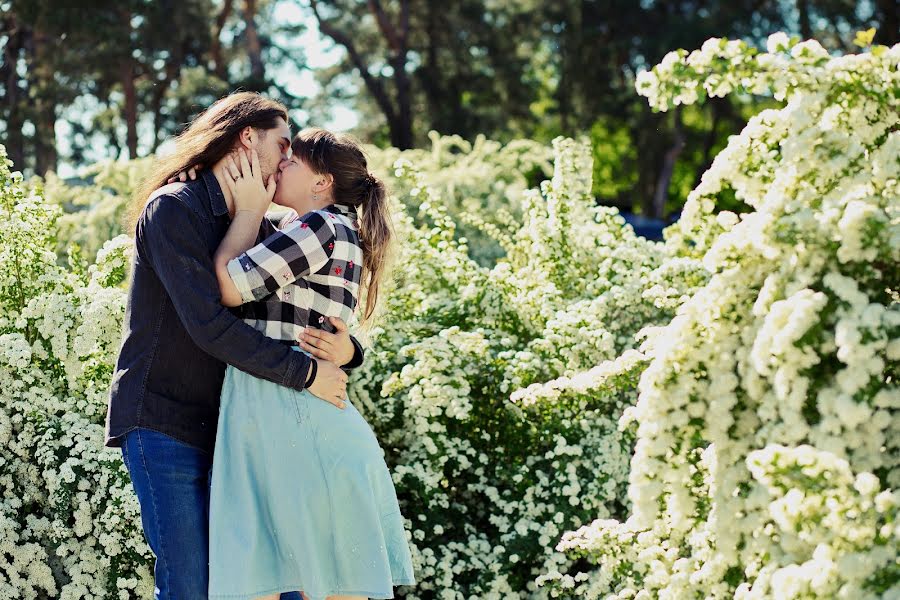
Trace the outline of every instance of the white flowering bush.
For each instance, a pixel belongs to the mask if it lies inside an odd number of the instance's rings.
[[[591,165],[587,146],[570,140],[555,142],[553,178],[536,190],[524,191],[525,172],[504,172],[509,185],[498,189],[492,175],[481,177],[486,191],[469,182],[473,194],[499,204],[508,191],[507,205],[522,215],[519,225],[498,227],[496,219],[471,219],[505,256],[488,267],[476,261],[460,231],[457,198],[444,179],[432,179],[433,162],[403,153],[389,175],[401,196],[395,210],[401,242],[400,267],[384,296],[384,307],[365,366],[354,376],[351,396],[367,414],[386,450],[409,527],[420,584],[400,591],[409,598],[520,597],[545,593],[533,584],[539,573],[568,566],[571,561],[553,547],[564,531],[581,526],[599,514],[621,518],[626,514],[628,465],[634,441],[634,427],[618,427],[618,417],[635,402],[637,380],[647,361],[634,347],[642,327],[666,323],[691,290],[707,280],[699,259],[672,256],[664,245],[639,239],[613,210],[595,207],[589,194]],[[83,222],[84,230],[60,223],[61,208],[81,207],[76,188],[66,188],[52,179],[26,193],[19,178],[5,173],[3,322],[2,403],[8,431],[5,526],[9,566],[2,569],[9,597],[123,598],[145,597],[150,581],[150,554],[141,536],[137,506],[118,452],[101,448],[107,386],[115,362],[131,241],[123,235],[101,247],[91,268],[76,254],[63,266],[54,249],[73,234],[103,236],[115,231]],[[74,214],[89,215],[96,207],[88,204]],[[51,201],[38,195],[51,189]]]
[[[682,220],[666,233],[673,254],[701,259],[712,276],[642,348],[650,362],[640,378],[637,407],[627,411],[622,423],[637,426],[628,490],[632,513],[625,521],[602,515],[591,524],[566,534],[558,548],[580,561],[577,569],[549,572],[539,579],[557,595],[610,599],[691,598],[900,598],[900,530],[897,519],[900,429],[900,129],[900,47],[874,47],[858,55],[831,57],[815,41],[800,42],[779,33],[770,37],[766,53],[740,42],[710,39],[699,51],[673,53],[637,80],[637,89],[659,110],[737,91],[772,94],[785,105],[757,115],[716,159],[688,200]],[[716,198],[732,194],[749,207],[745,214],[714,213]]]
[[[43,179],[34,176],[28,186],[46,201],[62,208],[62,213],[56,222],[56,251],[62,263],[69,262],[89,263],[95,260],[97,254],[105,242],[125,232],[127,214],[132,195],[152,166],[152,157],[125,162],[113,161],[102,162],[85,169],[80,179],[66,183],[50,171]]]
[[[85,269],[59,267],[54,249],[60,209],[34,193],[27,192],[19,173],[10,173],[6,154],[0,147],[0,427],[0,598],[13,599],[47,598],[131,598],[152,595],[152,580],[148,559],[150,555],[140,530],[139,509],[118,451],[103,448],[106,399],[124,313],[126,270],[131,250],[130,240],[123,236],[105,243],[95,264]]]
[[[708,280],[700,260],[672,255],[664,245],[638,238],[614,210],[596,206],[591,195],[591,157],[586,144],[560,139],[554,142],[555,164],[552,179],[521,195],[522,222],[512,231],[484,228],[504,248],[504,256],[489,268],[473,260],[442,197],[448,191],[435,185],[404,156],[395,163],[394,178],[413,196],[404,202],[416,210],[397,212],[401,240],[396,281],[385,294],[386,309],[372,335],[373,350],[351,386],[351,397],[359,401],[387,452],[410,531],[419,585],[401,591],[409,598],[507,598],[546,594],[533,583],[542,572],[572,563],[553,547],[563,532],[600,515],[624,517],[627,505],[625,492],[635,427],[618,428],[618,419],[636,400],[636,381],[648,362],[635,348],[642,328],[667,323],[692,290]]]
[[[547,145],[526,139],[516,140],[502,144],[479,135],[472,143],[456,135],[442,136],[432,130],[428,135],[431,146],[423,149],[399,150],[392,148],[367,147],[370,169],[385,178],[389,188],[415,218],[421,196],[416,189],[417,180],[395,176],[394,164],[399,160],[412,164],[430,188],[439,195],[440,203],[454,220],[458,238],[464,238],[468,252],[480,265],[491,266],[506,253],[498,240],[498,234],[511,233],[521,226],[523,209],[522,200],[527,190],[547,177],[553,170],[553,151]]]

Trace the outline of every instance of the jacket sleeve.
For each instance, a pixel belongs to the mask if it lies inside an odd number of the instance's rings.
[[[212,356],[260,378],[295,389],[302,389],[308,372],[310,358],[306,354],[296,351],[247,325],[221,304],[221,297],[210,250],[205,242],[204,225],[200,217],[177,197],[162,194],[149,202],[138,220],[136,232],[136,247],[149,262],[169,296],[184,327],[196,345]]]

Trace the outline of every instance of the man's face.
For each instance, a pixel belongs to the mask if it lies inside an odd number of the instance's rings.
[[[278,118],[278,124],[275,128],[266,130],[257,136],[256,148],[259,158],[262,177],[265,184],[270,175],[277,175],[279,163],[290,156],[290,130],[284,119]]]

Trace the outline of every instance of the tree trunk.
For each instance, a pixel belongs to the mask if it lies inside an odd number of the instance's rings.
[[[651,207],[651,213],[645,216],[660,219],[664,218],[665,208],[669,187],[673,173],[675,164],[684,147],[685,143],[681,120],[681,107],[677,107],[673,113],[674,129],[674,140],[672,145],[666,152],[663,161],[663,165],[658,177]]]
[[[423,91],[428,104],[428,116],[431,128],[444,133],[452,133],[450,127],[451,119],[447,117],[450,112],[447,108],[450,103],[458,103],[458,98],[451,96],[444,87],[442,75],[438,65],[438,49],[441,43],[439,31],[438,16],[436,8],[433,3],[425,3],[425,9],[426,13],[424,38],[425,42],[425,48],[423,53],[424,61],[417,73],[417,81]]]
[[[163,81],[155,83],[157,87],[154,91],[152,100],[153,120],[153,136],[150,151],[151,154],[156,152],[161,141],[160,133],[163,101],[167,90],[173,79],[167,78]]]
[[[812,31],[810,22],[809,7],[809,0],[797,0],[797,8],[799,15],[799,22],[802,39],[807,40],[812,38]]]
[[[368,0],[368,5],[385,40],[388,50],[388,61],[393,70],[393,81],[396,91],[396,106],[393,119],[389,119],[390,131],[392,145],[400,149],[410,149],[413,145],[413,138],[410,82],[406,67],[408,54],[409,14],[409,0],[401,0],[399,24],[395,26],[390,20],[379,0]]]
[[[35,26],[31,40],[31,60],[29,66],[29,76],[36,91],[34,95],[35,153],[35,174],[42,176],[48,171],[56,171],[58,159],[55,136],[56,108],[54,75],[50,57],[53,51],[50,38],[41,30]]]
[[[409,149],[413,147],[413,136],[410,83],[406,67],[406,58],[405,54],[394,58],[391,62],[394,72],[395,85],[397,90],[397,112],[396,131],[392,130],[391,135],[394,146],[400,149]]]
[[[877,8],[877,12],[880,16],[878,31],[876,37],[877,42],[884,45],[892,46],[900,41],[900,8],[895,0],[879,0],[876,2]]]
[[[6,139],[4,141],[8,157],[13,163],[13,169],[22,171],[25,167],[25,150],[22,129],[24,122],[23,99],[27,97],[27,92],[20,94],[20,79],[16,71],[16,67],[22,46],[22,33],[15,22],[14,17],[10,16],[9,20],[3,23],[4,27],[9,33],[9,38],[3,50],[4,55],[0,72],[5,92],[7,123]]]
[[[216,17],[214,26],[211,37],[211,42],[210,55],[213,66],[213,71],[219,79],[225,81],[227,78],[226,66],[223,55],[220,37],[226,23],[233,9],[233,4],[232,0],[224,0],[222,8]]]
[[[413,138],[411,100],[409,76],[405,69],[408,56],[409,0],[401,1],[401,12],[399,29],[391,23],[378,0],[369,0],[368,7],[374,16],[387,45],[388,61],[394,70],[393,81],[398,96],[392,99],[385,88],[384,79],[372,75],[368,68],[367,62],[355,45],[353,36],[347,32],[337,29],[333,24],[322,17],[317,0],[309,0],[322,34],[327,35],[346,49],[351,63],[358,71],[367,89],[372,95],[387,121],[392,145],[402,149],[412,148]]]
[[[583,9],[580,2],[560,6],[560,17],[564,26],[558,37],[560,43],[559,78],[556,94],[559,111],[561,132],[565,135],[571,135],[575,126],[575,100],[577,93],[575,87],[579,81],[581,58],[583,50],[582,34],[583,26]]]
[[[166,65],[166,77],[161,81],[154,82],[153,96],[150,101],[153,112],[153,140],[150,147],[150,153],[153,154],[159,146],[160,140],[160,132],[163,100],[169,87],[177,76],[181,68],[181,57],[176,60],[171,62]]]
[[[255,22],[255,18],[257,10],[257,4],[256,0],[245,0],[244,5],[244,10],[245,32],[247,49],[251,70],[250,76],[252,81],[252,85],[261,91],[265,84],[265,76],[261,46]]]
[[[50,98],[37,102],[35,148],[36,156],[35,173],[42,176],[49,171],[56,171],[58,164],[58,156],[55,137],[55,125],[57,117],[55,104]]]
[[[134,77],[135,77],[133,61],[129,58],[122,66],[121,74],[121,78],[125,100],[124,105],[124,116],[126,124],[126,143],[129,155],[129,159],[133,159],[137,158],[137,147],[138,143],[137,130],[137,101]]]

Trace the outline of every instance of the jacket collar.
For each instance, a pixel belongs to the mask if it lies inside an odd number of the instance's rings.
[[[228,215],[228,209],[224,194],[216,178],[211,169],[204,169],[200,174],[204,184],[207,190],[210,203],[210,208],[215,216]]]

